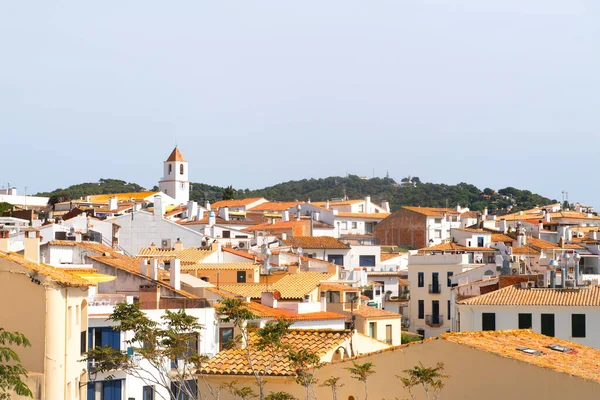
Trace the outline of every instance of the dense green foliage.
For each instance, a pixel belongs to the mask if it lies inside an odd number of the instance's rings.
[[[101,179],[96,183],[85,183],[73,185],[65,189],[60,188],[50,192],[45,192],[39,193],[35,196],[49,197],[60,196],[66,198],[65,202],[70,199],[78,199],[90,195],[137,192],[143,191],[147,190],[140,185],[133,183],[128,183],[122,180],[114,179]]]
[[[384,201],[388,201],[393,212],[402,206],[445,207],[452,208],[459,204],[472,210],[482,211],[486,206],[491,213],[504,210],[511,205],[513,211],[528,209],[537,206],[557,202],[529,191],[509,187],[495,191],[489,188],[482,190],[471,184],[461,183],[454,185],[423,183],[416,177],[411,178],[412,184],[399,184],[389,177],[366,179],[353,175],[347,177],[331,177],[319,179],[305,179],[297,181],[289,181],[261,189],[254,190],[215,186],[199,183],[190,183],[190,198],[203,205],[208,201],[212,203],[227,198],[264,197],[273,201],[324,201],[328,199],[340,198],[359,199],[369,195],[374,203],[379,204]],[[77,185],[47,193],[38,194],[45,196],[62,196],[73,199],[90,194],[99,194],[118,193],[145,190],[138,185],[114,179],[101,179],[99,183],[90,183]],[[156,186],[151,190],[159,190]]]
[[[22,334],[18,332],[9,332],[0,327],[0,400],[11,400],[11,394],[15,394],[26,397],[33,397],[30,389],[23,380],[27,376],[27,372],[21,364],[20,359],[14,348],[18,346],[25,347],[31,346],[29,340]]]
[[[0,214],[6,211],[12,211],[13,207],[13,205],[5,202],[0,202]]]

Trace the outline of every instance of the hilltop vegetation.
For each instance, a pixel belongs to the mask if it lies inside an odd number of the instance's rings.
[[[489,188],[481,190],[473,185],[465,183],[451,185],[422,182],[417,178],[412,178],[412,183],[405,177],[400,185],[389,177],[366,179],[353,175],[346,177],[331,177],[319,179],[305,179],[297,181],[290,181],[257,190],[241,189],[231,189],[199,183],[191,183],[190,198],[202,205],[207,201],[214,202],[223,199],[223,196],[236,198],[263,197],[275,201],[307,201],[322,201],[338,198],[360,199],[370,194],[372,201],[378,204],[388,200],[393,211],[404,205],[430,207],[454,207],[458,204],[481,212],[486,206],[490,212],[504,213],[512,205],[512,211],[528,209],[536,206],[555,203],[556,201],[528,191],[509,187],[495,191]],[[115,179],[102,179],[97,183],[84,183],[46,193],[39,193],[38,196],[62,196],[69,199],[74,199],[89,195],[144,191],[145,189],[137,184]],[[151,190],[159,190],[156,186]]]

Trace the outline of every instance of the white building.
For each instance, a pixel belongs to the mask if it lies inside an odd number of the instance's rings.
[[[171,154],[163,164],[164,173],[162,178],[159,182],[159,187],[160,191],[174,198],[178,204],[186,204],[189,199],[189,189],[188,168],[188,164],[183,157],[177,147],[175,147]]]
[[[575,342],[595,348],[600,348],[600,338],[597,334],[600,330],[600,286],[594,286],[564,289],[540,288],[528,288],[527,281],[522,284],[514,285],[479,296],[459,301],[456,306],[457,315],[454,330],[459,331],[472,331],[518,329],[526,329],[530,328],[534,331],[546,335]]]

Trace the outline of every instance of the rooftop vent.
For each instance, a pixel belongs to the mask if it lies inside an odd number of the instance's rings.
[[[547,347],[553,350],[564,353],[568,353],[574,350],[568,347],[556,344],[552,344]]]
[[[538,356],[544,354],[540,351],[536,350],[526,347],[520,347],[515,350],[517,350],[531,355],[535,355]]]

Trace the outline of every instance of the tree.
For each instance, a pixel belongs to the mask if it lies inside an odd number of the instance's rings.
[[[21,396],[33,397],[33,394],[22,378],[27,376],[27,372],[21,364],[19,356],[11,347],[14,346],[28,347],[32,345],[27,338],[22,334],[18,332],[9,332],[0,327],[0,400],[6,400],[11,399],[11,394],[14,393]]]
[[[232,186],[230,185],[223,190],[222,199],[223,200],[233,200],[235,196],[235,192]]]
[[[412,399],[416,400],[416,396],[412,393],[412,389],[416,386],[423,386],[428,400],[435,400],[439,398],[439,395],[444,386],[443,379],[448,378],[448,376],[441,373],[444,367],[444,363],[438,362],[436,367],[424,367],[422,363],[411,369],[404,370],[403,372],[407,374],[407,377],[396,375],[401,380],[404,387],[407,388]]]
[[[355,361],[353,361],[353,367],[344,368],[349,371],[353,378],[359,381],[364,383],[365,391],[365,400],[368,400],[368,377],[376,372],[373,367],[373,364],[368,362],[363,364],[358,363]]]
[[[320,368],[322,366],[319,356],[305,349],[302,349],[298,351],[291,349],[288,355],[292,366],[296,373],[295,381],[305,388],[305,400],[310,400],[313,396],[316,400],[316,396],[314,393],[314,386],[318,381],[315,376],[315,370]]]
[[[241,400],[249,400],[258,397],[255,392],[251,388],[246,386],[239,388],[237,386],[237,381],[226,383],[221,386],[222,389],[226,389],[231,395],[233,400],[237,400],[238,398]]]
[[[287,392],[279,391],[281,392],[272,392],[264,398],[266,399],[264,400],[299,400],[291,394]]]
[[[153,321],[139,308],[139,304],[118,303],[108,319],[116,323],[113,329],[123,332],[131,332],[134,337],[124,342],[142,358],[140,360],[110,346],[104,346],[91,349],[86,353],[85,361],[93,361],[97,372],[122,371],[129,375],[140,379],[148,386],[156,385],[165,390],[155,394],[166,400],[184,395],[197,399],[198,383],[197,373],[206,359],[197,352],[200,332],[203,327],[197,322],[197,318],[187,314],[183,309],[177,312],[165,310],[165,315],[161,316],[161,322]],[[220,393],[207,384],[208,393],[217,400]],[[171,368],[172,361],[177,367]],[[163,396],[164,392],[169,396]]]
[[[276,321],[269,321],[263,328],[257,329],[251,332],[247,327],[247,322],[258,318],[252,312],[247,309],[246,303],[243,299],[227,298],[223,298],[219,300],[220,306],[218,311],[223,317],[223,322],[231,322],[240,332],[235,341],[242,346],[245,351],[246,360],[258,387],[260,400],[265,400],[268,396],[265,395],[265,378],[270,372],[275,361],[278,360],[281,354],[289,350],[289,346],[282,342],[282,338],[288,333],[291,321],[280,319]],[[257,352],[261,353],[261,356],[268,360],[266,365],[262,366],[257,366],[256,357]]]
[[[344,384],[338,384],[338,383],[341,378],[339,377],[332,377],[322,382],[324,383],[319,386],[323,387],[327,387],[331,388],[332,392],[332,400],[337,400],[337,389],[344,386]]]

